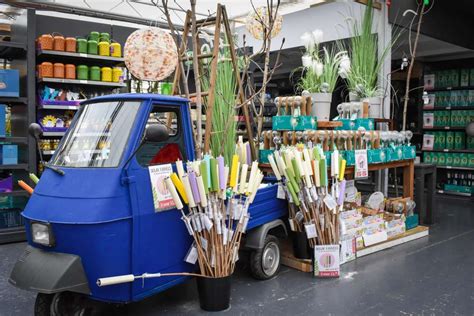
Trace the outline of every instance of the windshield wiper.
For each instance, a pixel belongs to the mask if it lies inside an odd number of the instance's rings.
[[[42,162],[42,163],[44,167],[49,169],[53,171],[62,176],[66,175],[65,174],[65,172],[63,170],[51,165],[50,165],[47,163]]]

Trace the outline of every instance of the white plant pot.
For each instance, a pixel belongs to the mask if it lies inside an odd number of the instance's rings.
[[[329,121],[330,115],[332,97],[332,93],[313,93],[311,94],[312,104],[312,116],[316,116],[318,121]]]
[[[382,118],[382,108],[381,110],[382,98],[380,97],[372,97],[365,99],[369,104],[369,118]]]
[[[349,101],[352,102],[358,102],[360,101],[360,97],[355,93],[351,92],[349,92]]]

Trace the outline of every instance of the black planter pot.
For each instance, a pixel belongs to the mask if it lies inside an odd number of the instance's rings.
[[[228,309],[230,305],[231,279],[231,275],[226,277],[214,278],[208,278],[200,277],[196,278],[197,282],[198,292],[200,304],[201,309],[208,311],[222,311]]]
[[[307,237],[306,232],[293,232],[293,250],[295,258],[302,259],[310,259],[312,258],[311,253],[311,249],[309,245]]]

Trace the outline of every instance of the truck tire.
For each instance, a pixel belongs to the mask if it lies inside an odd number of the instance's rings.
[[[60,315],[83,316],[101,315],[101,311],[99,307],[88,303],[87,298],[80,294],[69,292],[60,292],[62,293],[50,294],[37,293],[34,309],[34,316],[55,316]]]
[[[278,239],[274,236],[270,235],[267,235],[264,244],[263,248],[252,251],[250,257],[250,268],[251,274],[255,279],[262,280],[266,280],[271,278],[278,274],[280,267],[280,251]]]

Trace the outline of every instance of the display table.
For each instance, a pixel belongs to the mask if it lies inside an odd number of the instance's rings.
[[[389,168],[403,168],[403,197],[410,197],[413,201],[414,197],[414,158],[409,160],[402,160],[376,164],[369,164],[369,171],[374,171],[381,170]],[[262,163],[258,165],[263,172],[272,173],[271,165],[267,163]],[[350,166],[345,169],[346,178],[352,179],[354,175],[354,166]]]

